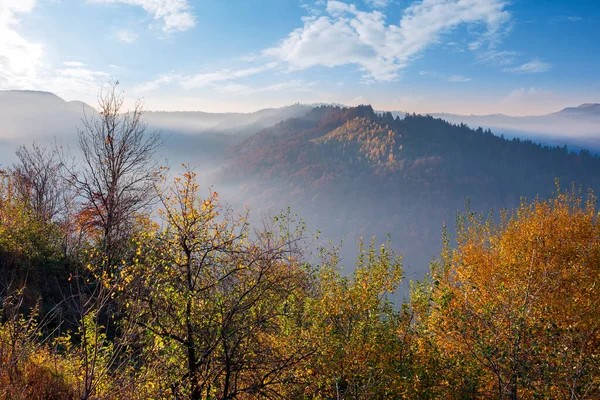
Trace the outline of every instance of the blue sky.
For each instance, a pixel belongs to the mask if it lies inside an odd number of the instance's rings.
[[[333,102],[351,105],[369,102],[379,109],[425,112],[539,114],[586,102],[600,102],[600,3],[596,0],[563,1],[553,0],[246,0],[0,0],[0,89],[28,89],[53,91],[68,100],[82,100],[94,104],[98,89],[112,79],[118,79],[130,100],[142,96],[149,110],[249,111],[295,103]]]

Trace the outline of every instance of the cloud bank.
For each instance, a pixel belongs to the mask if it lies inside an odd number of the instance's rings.
[[[364,72],[364,80],[393,81],[400,77],[401,70],[428,48],[440,42],[443,35],[461,26],[467,26],[473,37],[469,45],[470,50],[478,49],[487,44],[492,46],[507,29],[511,17],[506,8],[508,3],[503,0],[424,0],[414,3],[405,9],[398,24],[387,24],[385,15],[377,10],[366,12],[358,10],[356,6],[334,0],[330,0],[326,6],[326,15],[305,17],[303,26],[293,31],[275,47],[265,50],[262,54],[285,62],[291,70],[299,70],[317,66],[333,67],[351,64],[357,65]]]
[[[531,61],[519,66],[512,68],[506,69],[507,72],[519,73],[523,73],[528,74],[545,72],[550,70],[552,66],[551,64],[535,59]]]
[[[19,18],[31,12],[36,4],[36,0],[0,0],[0,87],[13,88],[28,87],[37,77],[39,68],[43,66],[43,49],[41,44],[32,42],[28,40],[19,34],[16,29],[19,24]]]
[[[154,20],[160,23],[164,32],[185,31],[195,26],[195,18],[191,11],[191,7],[187,0],[91,0],[91,2],[113,4],[119,3],[142,7],[147,13],[153,16]]]

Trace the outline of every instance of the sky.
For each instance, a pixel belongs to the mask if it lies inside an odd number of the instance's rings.
[[[213,112],[237,111],[245,112],[297,103],[371,104],[378,110],[480,114],[536,115],[557,111],[565,107],[600,101],[600,0],[180,0],[0,0],[0,90],[22,89],[50,91],[68,100],[81,100],[95,105],[98,91],[110,81],[118,80],[129,102],[141,97],[149,110],[199,110]]]

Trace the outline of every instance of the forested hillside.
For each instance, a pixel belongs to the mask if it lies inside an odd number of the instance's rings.
[[[382,236],[389,232],[417,278],[423,275],[427,264],[439,249],[440,231],[444,222],[452,226],[457,210],[463,209],[468,198],[473,209],[484,211],[518,206],[522,197],[548,196],[554,191],[556,178],[565,185],[577,184],[587,188],[600,188],[600,159],[587,151],[572,153],[565,147],[547,147],[525,140],[507,140],[480,128],[475,130],[463,125],[454,125],[429,116],[407,115],[403,118],[393,118],[390,113],[376,114],[369,105],[353,108],[323,107],[316,108],[303,117],[284,121],[255,135],[234,148],[221,176],[225,182],[244,182],[244,200],[259,207],[270,205],[276,208],[289,204],[308,220],[310,227],[317,227],[332,238],[345,237],[353,244],[359,237]]]

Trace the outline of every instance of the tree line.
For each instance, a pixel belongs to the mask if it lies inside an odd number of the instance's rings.
[[[534,200],[496,218],[465,210],[457,220],[455,239],[443,232],[444,248],[424,280],[410,284],[410,297],[400,305],[394,300],[403,279],[402,258],[390,250],[391,244],[360,240],[357,262],[349,273],[342,265],[337,247],[320,248],[316,258],[308,256],[314,242],[300,219],[288,210],[251,226],[247,212],[239,215],[220,200],[218,193],[198,187],[193,167],[173,179],[155,160],[155,152],[164,141],[160,134],[147,132],[140,103],[124,111],[122,95],[115,84],[100,95],[99,114],[85,118],[79,134],[79,152],[73,156],[63,148],[23,147],[16,152],[20,162],[0,172],[0,399],[375,399],[486,398],[509,399],[552,398],[590,399],[600,397],[600,319],[597,311],[600,299],[600,227],[594,194],[557,188],[553,198]]]

